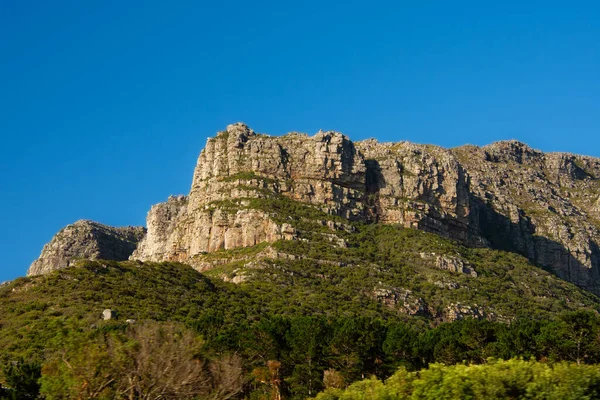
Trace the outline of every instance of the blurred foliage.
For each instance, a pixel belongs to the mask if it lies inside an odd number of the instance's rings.
[[[388,400],[417,399],[422,400],[455,399],[459,400],[466,399],[480,400],[495,399],[514,399],[579,400],[600,398],[600,369],[596,366],[580,365],[564,362],[553,364],[515,359],[504,361],[490,359],[486,364],[472,365],[459,364],[451,366],[432,364],[426,369],[416,372],[409,372],[403,368],[383,382],[375,377],[354,383],[344,390],[332,388],[325,391],[316,396],[316,400],[352,400],[375,399]]]

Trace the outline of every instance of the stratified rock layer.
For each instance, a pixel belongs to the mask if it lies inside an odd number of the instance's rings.
[[[36,275],[48,273],[54,270],[70,266],[80,259],[99,259],[123,261],[129,258],[145,234],[145,228],[139,227],[133,227],[115,228],[103,225],[96,222],[85,220],[81,220],[62,229],[49,243],[45,245],[39,258],[32,263],[26,275]]]
[[[313,136],[297,133],[274,137],[256,133],[244,124],[238,123],[229,126],[215,137],[209,139],[197,162],[189,195],[169,198],[167,202],[153,206],[147,217],[148,232],[130,258],[146,261],[183,261],[200,269],[207,268],[202,256],[208,252],[252,246],[262,242],[303,239],[302,228],[274,215],[265,205],[269,199],[285,199],[312,205],[327,213],[353,221],[402,225],[436,233],[470,246],[496,248],[523,254],[535,263],[589,291],[600,294],[599,249],[600,227],[600,159],[566,154],[545,154],[516,141],[499,142],[485,147],[467,146],[451,149],[405,142],[380,143],[372,139],[354,143],[338,132],[320,132]],[[49,244],[29,272],[42,273],[72,256],[85,257],[94,252],[81,245],[65,249],[58,242]],[[332,241],[339,241],[334,232],[344,224],[321,221],[327,228]],[[439,268],[467,271],[467,266],[444,265]]]
[[[249,200],[278,196],[317,206],[328,213],[352,220],[402,225],[433,232],[471,246],[484,246],[518,252],[561,277],[600,295],[599,252],[598,247],[600,212],[600,161],[594,158],[564,154],[544,154],[516,141],[499,142],[485,147],[465,146],[453,149],[403,142],[382,144],[372,139],[354,143],[338,132],[320,132],[312,137],[297,133],[276,137],[257,134],[244,124],[234,124],[208,141],[198,160],[189,196],[172,198],[167,202],[153,207],[148,216],[148,234],[131,258],[145,260],[177,260],[194,264],[194,258],[208,252],[297,237],[295,229],[274,220],[266,210],[253,209]]]
[[[194,265],[194,257],[206,252],[254,245],[265,241],[272,242],[282,239],[293,239],[297,232],[288,224],[274,221],[267,211],[245,207],[249,199],[269,198],[278,195],[302,202],[317,205],[329,213],[356,220],[364,217],[365,162],[352,142],[341,134],[333,132],[321,132],[313,137],[294,133],[279,137],[258,135],[242,123],[229,126],[215,138],[209,139],[198,160],[189,196],[172,197],[165,203],[152,207],[147,219],[148,237],[142,241],[132,258],[151,261],[171,260],[184,261]],[[230,204],[235,199],[242,199],[241,204]]]
[[[457,148],[453,152],[469,174],[471,199],[477,206],[477,211],[471,213],[470,223],[491,247],[521,253],[537,264],[550,270],[560,277],[594,293],[600,294],[599,252],[598,243],[600,236],[600,213],[597,205],[600,193],[600,159],[561,153],[545,154],[517,141],[504,141],[480,148],[472,146]]]

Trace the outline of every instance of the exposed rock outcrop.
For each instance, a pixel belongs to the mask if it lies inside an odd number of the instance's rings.
[[[142,227],[132,227],[114,228],[91,221],[85,220],[80,220],[58,232],[50,242],[44,246],[39,258],[32,263],[26,275],[38,275],[47,273],[54,270],[70,266],[80,259],[100,259],[122,261],[129,258],[145,234],[146,229]]]
[[[451,322],[468,318],[477,319],[482,319],[486,318],[491,320],[495,320],[495,315],[488,315],[480,310],[477,306],[463,305],[458,303],[456,304],[450,304],[444,311],[442,315],[442,319],[446,322]]]
[[[434,266],[439,269],[449,271],[454,273],[463,274],[469,275],[473,277],[478,277],[477,272],[466,262],[458,257],[438,255],[434,253],[420,253],[421,258],[432,261]]]
[[[165,203],[154,206],[148,215],[148,234],[131,258],[143,260],[171,260],[184,261],[194,265],[194,257],[206,252],[254,245],[265,241],[272,242],[283,239],[290,240],[296,238],[296,229],[285,223],[275,221],[267,211],[254,209],[248,200],[269,198],[276,195],[316,205],[329,213],[356,220],[363,218],[364,208],[365,166],[364,160],[350,140],[342,134],[334,132],[321,132],[312,137],[303,134],[293,133],[280,137],[273,137],[257,134],[244,124],[233,124],[214,138],[208,139],[205,149],[201,152],[195,171],[189,196],[172,198]],[[235,199],[245,199],[236,204],[230,204]]]
[[[429,315],[429,311],[426,304],[423,299],[419,297],[415,297],[411,290],[399,288],[375,288],[372,294],[377,301],[391,308],[395,308],[402,313],[413,316],[420,315],[420,316]]]
[[[206,264],[195,265],[195,260],[207,252],[250,246],[267,241],[304,239],[300,225],[276,216],[265,202],[271,199],[287,199],[314,206],[327,213],[348,220],[401,225],[433,232],[468,246],[489,247],[520,253],[539,265],[591,292],[600,294],[599,240],[600,236],[600,159],[569,154],[545,154],[517,141],[502,141],[485,147],[467,146],[451,149],[405,142],[380,143],[372,139],[354,143],[338,132],[320,132],[313,136],[297,133],[274,137],[256,133],[245,124],[232,124],[208,141],[197,162],[189,195],[170,198],[167,202],[152,207],[147,219],[148,233],[130,258],[150,261],[177,260],[206,269]],[[431,262],[439,268],[476,276],[469,266],[460,264],[460,260],[436,259]],[[323,233],[344,246],[343,240],[336,240],[335,229],[347,229],[336,221],[330,232]],[[68,252],[70,257],[87,257],[89,252],[55,249],[57,253]],[[42,273],[50,267],[32,266],[32,271]],[[58,265],[53,261],[46,265]]]
[[[191,262],[197,254],[282,239],[295,239],[298,233],[293,228],[284,226],[264,210],[255,210],[248,199],[261,199],[278,196],[317,206],[328,213],[352,220],[396,224],[430,231],[472,246],[487,246],[521,253],[539,265],[548,268],[559,276],[595,293],[600,293],[599,251],[598,246],[600,211],[600,159],[565,154],[545,154],[516,141],[499,142],[485,147],[465,146],[454,149],[405,142],[380,143],[372,139],[354,143],[338,132],[320,132],[314,136],[292,133],[279,137],[257,134],[244,124],[234,124],[208,141],[198,160],[189,196],[172,199],[166,203],[153,207],[148,217],[149,233],[132,257],[144,260],[175,260]],[[445,263],[438,268],[451,268],[470,274],[467,266]]]
[[[559,153],[543,153],[516,141],[505,141],[482,147],[466,146],[452,150],[469,174],[471,198],[478,211],[471,213],[470,224],[481,237],[485,239],[490,247],[519,252],[537,264],[550,270],[560,277],[594,293],[600,294],[600,273],[598,241],[600,237],[600,214],[594,206],[600,192],[600,160],[590,157]]]

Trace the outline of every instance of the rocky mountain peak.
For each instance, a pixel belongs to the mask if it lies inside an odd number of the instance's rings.
[[[299,240],[308,237],[300,224],[274,217],[273,207],[308,205],[333,217],[366,223],[398,224],[435,233],[466,245],[490,247],[519,253],[559,276],[600,295],[600,253],[598,242],[600,235],[600,159],[559,153],[543,153],[515,140],[497,142],[484,147],[464,146],[452,149],[406,142],[383,143],[370,139],[355,143],[339,132],[321,131],[312,136],[298,133],[276,136],[257,134],[244,123],[235,123],[208,140],[198,159],[189,195],[170,198],[167,202],[153,206],[147,217],[148,233],[138,245],[131,258],[146,261],[176,260],[207,269],[204,254],[223,249],[232,249],[281,240]],[[99,257],[78,239],[53,240],[41,255],[51,260],[31,269],[29,273],[40,273],[65,264],[66,256]],[[312,221],[326,227],[332,241],[342,243],[334,237],[342,225],[331,225],[326,221]]]
[[[248,138],[255,135],[255,132],[245,124],[241,122],[236,123],[228,125],[224,131],[218,133],[216,137],[223,137],[230,138],[235,142],[244,142],[248,140]]]
[[[533,149],[525,143],[515,140],[508,140],[506,141],[499,141],[483,147],[487,161],[498,162],[504,162],[513,161],[519,163],[525,162],[541,158],[543,157],[543,153]]]
[[[60,230],[49,243],[44,246],[39,258],[32,263],[28,271],[28,275],[37,275],[47,273],[53,270],[70,266],[80,259],[90,259],[127,260],[133,252],[146,233],[146,229],[142,227],[130,227],[114,228],[89,220],[80,220]]]

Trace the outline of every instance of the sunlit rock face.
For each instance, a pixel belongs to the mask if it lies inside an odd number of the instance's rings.
[[[178,260],[194,264],[193,258],[206,252],[254,245],[262,242],[296,238],[296,231],[287,224],[273,220],[267,210],[252,209],[251,201],[279,196],[314,205],[330,213],[354,220],[363,219],[365,214],[365,186],[366,166],[362,156],[346,136],[335,132],[320,132],[315,136],[293,133],[280,137],[274,137],[257,134],[244,124],[234,124],[208,141],[198,160],[193,178],[191,190],[188,196],[173,197],[166,202],[152,207],[147,219],[148,235],[131,258],[143,260]],[[231,204],[234,199],[241,200],[238,204]]]
[[[491,247],[520,253],[559,276],[600,295],[599,251],[597,242],[600,237],[600,159],[559,153],[545,154],[517,141],[502,141],[485,147],[467,146],[451,149],[405,142],[380,143],[372,139],[354,143],[340,132],[320,132],[313,136],[295,133],[275,137],[256,133],[246,125],[237,122],[208,140],[198,159],[189,195],[175,197],[152,207],[147,218],[147,234],[139,243],[130,258],[149,261],[177,260],[194,265],[198,257],[208,252],[251,246],[259,243],[299,239],[299,232],[295,227],[277,218],[261,202],[271,199],[286,199],[312,205],[327,213],[353,221],[401,225],[433,232],[471,246]],[[60,241],[53,240],[30,269],[30,273],[43,273],[66,264],[63,260],[96,254],[85,246],[76,246],[61,250]]]
[[[146,229],[142,227],[132,227],[116,228],[86,220],[81,220],[62,229],[43,249],[39,258],[32,263],[26,275],[38,275],[47,273],[54,270],[70,266],[80,259],[100,259],[121,261],[129,258],[145,234]]]

